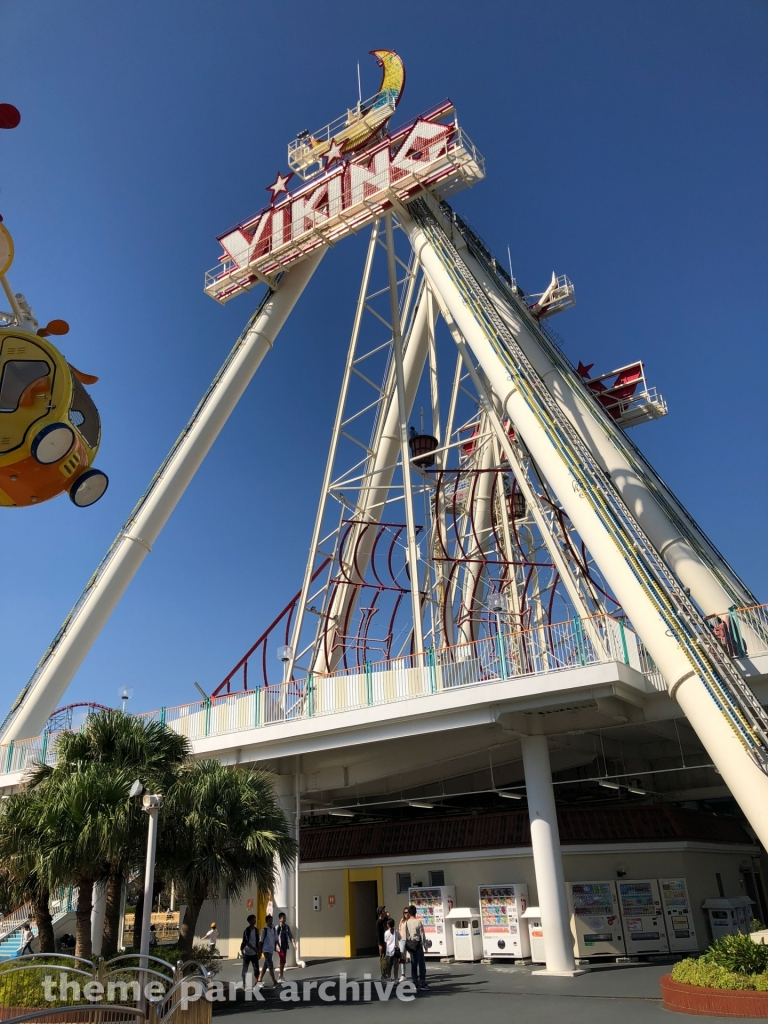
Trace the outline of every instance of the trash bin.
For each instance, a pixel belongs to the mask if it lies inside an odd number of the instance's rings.
[[[521,916],[527,920],[530,942],[531,959],[533,963],[546,963],[546,957],[543,928],[540,913],[539,907],[528,907],[526,911]]]
[[[479,909],[471,908],[454,908],[448,913],[446,921],[452,927],[453,943],[453,954],[456,961],[471,962],[479,961],[483,955],[483,942],[480,924],[480,914]]]
[[[748,934],[751,930],[753,917],[751,908],[754,902],[747,896],[727,898],[723,897],[710,899],[702,903],[702,908],[708,911],[709,920],[712,936],[714,941],[725,935],[743,933]]]

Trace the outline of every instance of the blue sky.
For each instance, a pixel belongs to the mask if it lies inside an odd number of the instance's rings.
[[[248,296],[220,308],[202,293],[203,274],[218,258],[217,234],[260,208],[297,130],[324,125],[356,100],[358,59],[367,96],[379,85],[371,48],[396,48],[407,65],[407,85],[394,125],[450,96],[463,126],[486,158],[487,180],[454,201],[499,255],[511,247],[516,275],[527,292],[543,289],[553,269],[573,278],[579,305],[554,321],[570,355],[605,371],[640,357],[670,406],[668,418],[632,432],[637,443],[761,599],[768,600],[765,427],[766,227],[768,8],[758,0],[617,2],[613,0],[409,1],[376,6],[329,1],[272,5],[250,0],[207,2],[3,0],[0,100],[22,110],[22,126],[0,136],[0,210],[18,245],[11,283],[26,294],[42,321],[63,316],[73,328],[61,347],[75,365],[102,378],[92,391],[103,417],[103,443],[97,464],[110,475],[110,491],[92,510],[78,510],[64,497],[38,508],[3,511],[0,689],[4,707],[18,692],[183,425],[254,308]],[[361,269],[364,239],[350,239],[327,256],[284,331],[75,679],[66,699],[116,704],[118,686],[132,685],[134,711],[194,699],[193,680],[212,690],[300,584]]]

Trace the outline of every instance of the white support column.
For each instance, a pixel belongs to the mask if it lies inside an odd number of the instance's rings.
[[[545,943],[546,969],[532,972],[539,975],[562,976],[574,976],[585,972],[575,967],[563,868],[547,741],[546,736],[522,736],[521,740],[529,813],[536,883]]]
[[[106,910],[106,882],[97,882],[94,887],[92,911],[91,916],[91,932],[92,952],[94,956],[100,955],[102,947],[104,926]]]
[[[286,867],[276,861],[275,868],[275,888],[273,894],[273,926],[277,926],[279,913],[284,912],[295,939],[299,942],[298,923],[298,858],[293,865]],[[297,772],[295,775],[282,775],[277,778],[276,795],[298,843],[298,830],[299,820],[296,813],[298,805],[297,792],[300,782],[300,778]],[[291,945],[288,951],[286,967],[297,967],[297,956]]]

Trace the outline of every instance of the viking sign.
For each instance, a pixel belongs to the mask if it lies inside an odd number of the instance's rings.
[[[331,244],[381,215],[394,202],[406,202],[422,192],[437,190],[443,198],[485,177],[482,157],[457,125],[452,104],[448,101],[402,128],[357,152],[347,161],[340,155],[328,167],[293,193],[287,191],[288,176],[279,175],[272,189],[273,204],[217,238],[225,251],[218,266],[206,274],[205,292],[222,304],[260,282],[272,285],[276,274],[323,245]]]

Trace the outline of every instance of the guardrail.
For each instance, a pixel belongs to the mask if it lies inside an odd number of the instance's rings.
[[[666,684],[633,630],[622,621],[606,614],[508,633],[501,633],[480,640],[375,663],[258,688],[137,715],[139,719],[159,721],[192,741],[261,727],[428,696],[459,688],[481,686],[489,682],[549,674],[581,666],[621,662],[645,674],[656,690],[666,690]],[[44,735],[0,746],[0,775],[21,772],[37,761],[55,762],[55,734]]]
[[[738,608],[734,606],[722,613],[707,616],[707,620],[711,626],[715,634],[731,656],[739,658],[759,655],[768,653],[768,605],[764,604]]]

